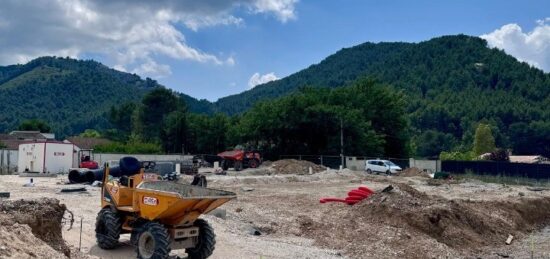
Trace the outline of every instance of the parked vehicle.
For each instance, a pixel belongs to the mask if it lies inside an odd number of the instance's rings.
[[[221,166],[223,170],[227,170],[228,168],[233,167],[235,171],[239,171],[245,168],[257,168],[262,163],[262,159],[260,153],[256,151],[233,150],[231,151],[225,151],[217,155],[222,158]]]
[[[388,160],[383,160],[377,159],[375,160],[367,160],[365,163],[365,171],[370,174],[375,173],[384,173],[390,175],[390,174],[394,174],[399,172],[403,169],[394,163]]]
[[[99,167],[98,163],[94,159],[94,154],[93,149],[80,149],[78,152],[78,158],[80,159],[79,168],[94,169],[98,169]]]

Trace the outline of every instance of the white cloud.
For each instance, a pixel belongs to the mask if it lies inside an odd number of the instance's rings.
[[[235,64],[235,59],[231,56],[228,58],[227,58],[225,62],[229,65],[232,66]]]
[[[487,41],[489,46],[498,48],[515,57],[520,61],[524,61],[547,72],[550,72],[550,17],[536,21],[538,25],[529,32],[523,32],[522,28],[517,24],[508,24],[490,33],[479,36]]]
[[[273,72],[262,75],[261,75],[258,73],[254,73],[250,78],[248,83],[249,89],[256,87],[254,86],[262,84],[279,79]]]
[[[132,73],[134,73],[146,76],[154,76],[157,78],[161,78],[167,76],[171,74],[171,70],[169,66],[168,65],[158,64],[157,64],[154,60],[150,59],[133,70],[132,69]]]
[[[287,22],[289,20],[296,18],[295,9],[295,4],[299,1],[295,0],[256,0],[253,6],[254,12],[261,13],[274,13],[279,20],[283,22]]]
[[[7,0],[2,2],[0,12],[0,65],[23,63],[40,56],[48,55],[78,57],[89,55],[103,57],[103,61],[119,70],[132,71],[153,77],[160,77],[170,74],[170,66],[160,63],[160,57],[165,63],[167,59],[182,60],[219,65],[235,65],[233,56],[221,56],[205,52],[195,46],[190,46],[177,26],[184,26],[195,31],[211,26],[237,26],[244,23],[243,19],[234,15],[235,11],[241,8],[258,13],[271,13],[283,23],[295,17],[294,6],[296,1],[280,0],[229,0],[225,1],[213,0],[159,0],[155,1],[143,0],[39,0],[29,1]]]

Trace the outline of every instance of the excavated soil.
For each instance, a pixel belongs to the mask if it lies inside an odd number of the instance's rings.
[[[418,176],[425,177],[429,177],[429,175],[421,170],[415,167],[413,167],[405,169],[398,174],[398,176],[407,177],[413,177]]]
[[[509,234],[521,238],[527,233],[541,228],[548,224],[550,219],[550,200],[545,198],[533,199],[521,199],[517,202],[499,201],[478,201],[448,200],[439,196],[429,196],[405,184],[396,184],[392,192],[375,194],[355,206],[345,206],[341,204],[327,204],[334,207],[334,213],[327,214],[321,221],[315,221],[305,215],[298,218],[303,235],[315,239],[317,244],[326,247],[343,250],[345,254],[353,258],[365,258],[371,256],[382,258],[402,257],[406,258],[455,257],[473,256],[482,252],[485,247],[503,245]]]
[[[308,161],[291,159],[285,159],[279,160],[274,162],[269,165],[274,171],[275,174],[309,174],[309,168],[312,167],[312,173],[318,173],[326,170],[328,168]]]
[[[66,256],[70,256],[70,250],[62,238],[62,221],[66,208],[64,204],[60,204],[59,200],[50,198],[43,198],[35,200],[8,200],[0,202],[0,237],[0,257],[17,258],[28,258],[32,257],[45,258],[62,258]]]

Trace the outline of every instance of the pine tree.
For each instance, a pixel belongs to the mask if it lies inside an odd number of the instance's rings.
[[[474,146],[474,150],[473,150],[476,155],[480,155],[485,153],[489,153],[493,152],[496,148],[495,144],[495,140],[493,136],[489,125],[481,123],[480,123],[477,128],[475,133]]]

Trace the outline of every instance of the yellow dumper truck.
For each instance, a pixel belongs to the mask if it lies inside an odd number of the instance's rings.
[[[101,202],[102,208],[98,214],[96,222],[96,238],[99,247],[103,249],[112,249],[118,246],[118,241],[121,234],[131,234],[131,243],[136,247],[137,257],[145,259],[163,259],[168,257],[171,250],[185,249],[189,259],[200,259],[209,257],[213,252],[215,244],[215,235],[212,227],[203,219],[199,219],[200,215],[207,213],[236,197],[235,193],[168,181],[162,181],[158,175],[145,173],[139,161],[131,156],[120,159],[119,167],[110,168],[107,164],[104,169]]]

